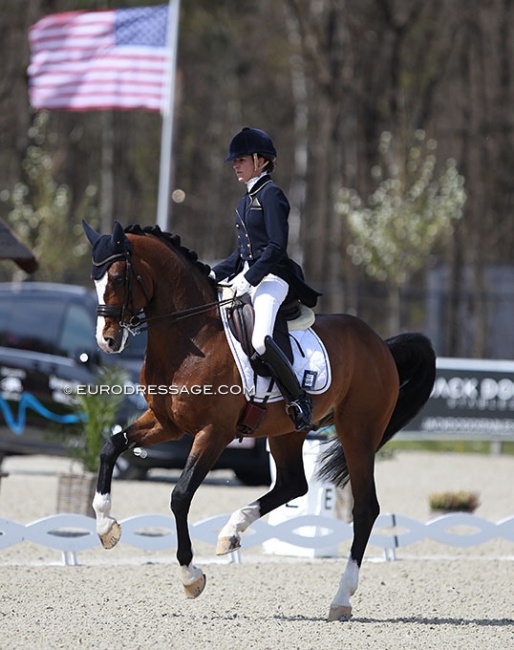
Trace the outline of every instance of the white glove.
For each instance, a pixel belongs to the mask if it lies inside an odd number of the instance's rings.
[[[246,294],[250,289],[252,285],[246,279],[243,272],[241,272],[232,279],[230,285],[233,290],[236,297]]]
[[[216,275],[213,269],[211,269],[209,273],[209,277],[214,280],[216,281]]]

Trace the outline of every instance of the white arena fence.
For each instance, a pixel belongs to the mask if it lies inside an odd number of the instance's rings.
[[[452,513],[424,522],[396,514],[381,514],[374,527],[369,544],[383,548],[386,559],[395,560],[395,550],[426,539],[452,546],[471,547],[500,537],[514,543],[514,516],[497,522],[492,522],[469,513]],[[94,519],[83,515],[67,514],[56,514],[25,525],[0,518],[0,550],[24,542],[32,542],[61,552],[64,565],[77,565],[77,552],[101,546],[96,533]],[[353,525],[331,517],[315,515],[303,515],[274,525],[262,520],[255,522],[243,535],[243,547],[247,549],[277,540],[298,549],[315,551],[317,557],[323,557],[323,549],[332,548],[353,537]],[[177,542],[174,520],[172,516],[145,514],[122,520],[122,543],[148,551],[161,551],[176,548]],[[217,541],[217,535],[228,519],[229,515],[219,515],[189,525],[191,538],[215,546]],[[232,561],[241,562],[240,550],[233,554]]]

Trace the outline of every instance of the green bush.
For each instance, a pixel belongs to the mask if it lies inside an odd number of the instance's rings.
[[[76,409],[82,419],[79,436],[74,436],[69,445],[70,455],[81,462],[85,471],[94,472],[98,470],[101,450],[106,440],[112,433],[113,427],[118,423],[118,411],[124,395],[114,394],[110,391],[104,392],[89,391],[83,394],[76,394]],[[100,368],[96,378],[96,385],[105,386],[123,385],[126,380],[126,374],[124,370],[118,367]]]

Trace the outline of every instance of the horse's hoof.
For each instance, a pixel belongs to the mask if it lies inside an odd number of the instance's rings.
[[[352,615],[352,606],[346,606],[342,605],[340,606],[336,606],[332,605],[329,610],[328,621],[334,621],[341,620],[339,621],[349,620]]]
[[[115,521],[113,525],[109,531],[103,535],[99,535],[103,548],[108,550],[113,548],[119,541],[121,537],[121,527],[118,522]]]
[[[206,577],[203,573],[192,583],[188,585],[183,585],[186,597],[189,599],[194,599],[201,595],[205,588],[206,584]]]
[[[217,542],[216,551],[216,555],[224,555],[232,552],[240,548],[240,538],[236,535],[228,537],[222,537],[218,538]]]

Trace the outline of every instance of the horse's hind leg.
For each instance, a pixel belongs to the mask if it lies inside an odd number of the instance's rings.
[[[216,554],[221,555],[232,552],[240,547],[241,534],[253,523],[276,508],[306,493],[308,489],[303,465],[302,448],[306,436],[297,432],[289,434],[269,439],[270,451],[275,461],[277,473],[274,487],[267,493],[254,502],[234,512],[227,523],[219,533]]]
[[[337,592],[331,604],[329,614],[329,620],[342,620],[350,618],[352,613],[350,598],[355,592],[358,586],[360,566],[371,534],[372,529],[380,510],[375,488],[374,471],[375,450],[380,436],[376,432],[381,430],[381,424],[363,423],[363,417],[359,426],[351,426],[349,422],[345,423],[344,442],[343,446],[348,467],[354,503],[353,510],[353,521],[354,535],[349,558]],[[342,429],[342,424],[336,420],[338,434]]]

